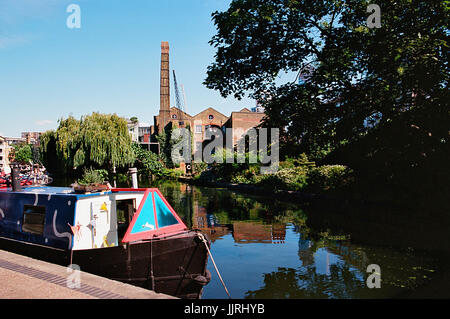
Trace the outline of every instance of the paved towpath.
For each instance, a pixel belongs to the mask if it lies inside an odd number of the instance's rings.
[[[83,272],[76,272],[61,266],[23,256],[2,250],[0,250],[0,299],[175,299],[175,297],[170,296],[116,281]]]

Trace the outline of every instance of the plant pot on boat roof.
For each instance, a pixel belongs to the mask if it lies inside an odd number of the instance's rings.
[[[107,172],[104,170],[96,170],[89,168],[90,169],[85,169],[82,178],[76,181],[72,186],[76,193],[99,192],[106,191],[112,188],[110,185],[105,179]]]

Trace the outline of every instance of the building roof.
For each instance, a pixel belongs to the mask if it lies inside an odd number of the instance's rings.
[[[170,110],[172,112],[181,112],[184,118],[191,119],[192,117],[191,115],[185,112],[177,107],[171,107]]]
[[[225,115],[215,109],[211,107],[208,107],[208,108],[195,115],[194,118],[199,116],[200,114],[207,113],[212,113],[210,112],[216,113],[226,118],[227,118],[229,117]]]

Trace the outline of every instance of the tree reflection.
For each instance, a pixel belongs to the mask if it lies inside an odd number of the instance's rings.
[[[279,201],[269,198],[239,194],[228,190],[191,186],[186,184],[166,182],[158,186],[173,207],[183,219],[188,227],[200,230],[209,236],[213,245],[216,240],[231,235],[236,248],[248,244],[259,244],[254,246],[254,260],[246,260],[247,265],[251,264],[257,269],[261,260],[267,262],[266,250],[262,247],[275,243],[285,244],[279,249],[292,249],[292,257],[285,257],[291,268],[274,267],[287,264],[273,262],[270,268],[255,272],[255,276],[263,275],[263,283],[258,282],[258,286],[253,286],[255,281],[250,281],[244,290],[260,287],[255,290],[248,290],[245,294],[246,298],[367,298],[394,296],[427,284],[436,271],[435,262],[426,256],[416,256],[409,252],[400,251],[386,247],[362,245],[354,240],[354,231],[350,242],[348,234],[344,234],[330,222],[329,218],[320,218],[322,215],[309,212],[307,216],[298,204]],[[368,289],[365,284],[367,266],[372,263],[380,265],[382,270],[382,289]],[[292,248],[292,239],[298,240],[298,249]],[[291,235],[290,242],[286,243],[288,231]],[[333,217],[342,221],[342,216],[338,215]],[[365,228],[371,239],[374,235]],[[279,269],[268,273],[264,272]]]
[[[257,290],[249,291],[245,294],[245,298],[252,299],[282,299],[317,298],[335,298],[344,299],[353,298],[361,294],[361,290],[365,289],[363,277],[355,271],[350,269],[345,263],[338,263],[330,266],[330,275],[317,273],[316,267],[312,266],[298,269],[288,268],[278,268],[278,271],[270,273],[264,275],[264,286]]]

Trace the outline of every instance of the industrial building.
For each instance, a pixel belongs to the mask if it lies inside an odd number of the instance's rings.
[[[202,146],[206,136],[205,132],[210,128],[217,128],[223,130],[231,127],[233,134],[232,142],[236,143],[248,129],[256,127],[260,124],[264,116],[264,109],[258,106],[250,110],[246,108],[237,111],[231,112],[230,116],[225,115],[213,108],[209,107],[195,115],[191,115],[184,110],[181,106],[175,72],[173,72],[174,82],[174,89],[176,96],[177,107],[170,105],[170,74],[169,51],[169,42],[161,42],[161,49],[160,93],[160,107],[158,115],[154,116],[154,124],[151,128],[151,142],[157,144],[155,136],[161,133],[169,126],[183,128],[190,127],[194,137],[194,147],[193,152],[196,152]]]

